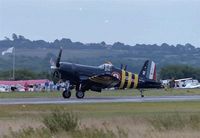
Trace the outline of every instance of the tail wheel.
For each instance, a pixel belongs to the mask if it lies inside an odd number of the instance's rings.
[[[140,92],[142,99],[144,97],[143,92],[145,90],[141,89],[140,88]]]
[[[79,91],[76,92],[76,96],[79,100],[80,99],[84,98],[85,93],[84,92],[79,90]]]
[[[64,90],[62,94],[64,98],[70,98],[71,96],[71,92],[69,90],[65,90],[65,92]]]

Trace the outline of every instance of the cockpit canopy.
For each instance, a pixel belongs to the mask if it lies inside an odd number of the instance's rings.
[[[113,66],[111,63],[105,63],[101,65],[100,64],[99,68],[104,69],[106,71],[111,71]]]

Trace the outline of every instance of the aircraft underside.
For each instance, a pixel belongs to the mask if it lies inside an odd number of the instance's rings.
[[[78,99],[80,99],[84,98],[85,94],[86,91],[90,90],[96,92],[100,92],[102,91],[102,87],[98,86],[92,86],[89,88],[84,88],[84,84],[80,84],[75,86],[73,86],[68,83],[67,83],[66,87],[62,94],[63,97],[66,98],[70,98],[71,96],[71,92],[74,88],[76,90],[76,94],[75,94]],[[140,92],[141,93],[141,97],[144,97],[143,93],[143,89],[138,89]],[[125,88],[115,87],[117,89],[123,89]]]

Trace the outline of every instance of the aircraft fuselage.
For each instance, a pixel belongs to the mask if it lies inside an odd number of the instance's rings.
[[[76,97],[79,98],[83,98],[84,96],[85,91],[90,90],[94,91],[101,92],[101,90],[107,88],[111,88],[113,87],[118,89],[135,88],[141,89],[144,88],[160,88],[162,87],[161,83],[156,81],[156,66],[154,62],[152,61],[146,60],[139,75],[128,71],[126,71],[126,65],[125,68],[121,67],[121,69],[115,67],[110,63],[108,62],[99,66],[90,66],[65,62],[60,62],[61,57],[62,53],[62,49],[61,49],[58,56],[56,63],[51,67],[53,70],[53,77],[55,81],[57,81],[61,80],[64,82],[69,81],[70,85],[69,86],[71,87],[66,87],[65,91],[63,92],[63,96],[64,98],[68,98],[72,95],[71,94],[70,90],[74,88],[75,86],[76,92]],[[143,97],[142,93],[142,89],[141,92],[141,96]]]

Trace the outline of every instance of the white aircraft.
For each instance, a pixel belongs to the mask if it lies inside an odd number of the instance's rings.
[[[194,88],[200,88],[200,82],[199,84],[198,80],[195,80],[191,78],[183,78],[185,79],[181,79],[175,80],[175,87],[173,88],[189,88],[187,89]]]

